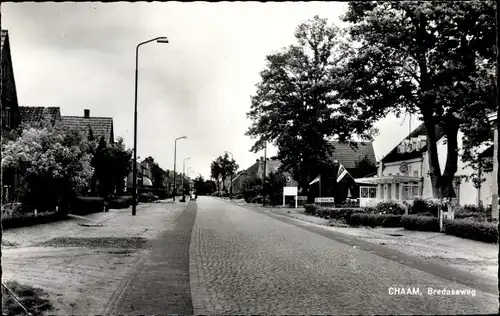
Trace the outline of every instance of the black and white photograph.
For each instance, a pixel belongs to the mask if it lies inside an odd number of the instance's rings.
[[[0,7],[1,50],[1,215],[0,219],[2,315],[494,315],[499,314],[499,247],[498,40],[497,1],[464,1],[268,1],[210,2],[195,1],[109,2],[3,2]]]

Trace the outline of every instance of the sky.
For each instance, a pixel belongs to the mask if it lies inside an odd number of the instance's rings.
[[[139,48],[138,107],[138,157],[152,156],[162,168],[172,170],[174,163],[174,139],[185,135],[187,139],[177,141],[177,171],[182,171],[184,160],[188,175],[210,177],[210,162],[228,150],[242,169],[250,167],[264,152],[254,154],[249,151],[254,141],[244,134],[250,124],[245,114],[250,110],[250,97],[256,90],[255,86],[260,80],[259,72],[264,69],[266,56],[295,42],[294,33],[296,26],[317,14],[340,26],[345,25],[338,19],[346,10],[347,4],[343,2],[286,2],[282,3],[238,2],[210,3],[206,2],[104,3],[1,3],[1,27],[9,31],[12,58],[19,104],[23,106],[58,106],[63,116],[83,116],[84,109],[89,109],[91,116],[113,117],[115,136],[123,137],[127,146],[133,149],[133,139],[135,51],[137,44],[163,35],[169,39],[168,45],[152,42]],[[390,116],[378,122],[379,133],[373,144],[377,159],[382,158],[408,134],[409,118],[404,119]],[[277,149],[270,145],[267,151],[268,158],[277,154]],[[419,122],[413,117],[410,128],[415,129]]]

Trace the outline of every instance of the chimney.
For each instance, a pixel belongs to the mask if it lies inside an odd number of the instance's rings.
[[[85,109],[84,112],[84,118],[89,118],[90,116],[90,110],[89,109]]]

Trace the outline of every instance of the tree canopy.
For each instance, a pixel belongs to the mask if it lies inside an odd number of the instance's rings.
[[[404,112],[417,114],[426,127],[431,180],[435,197],[444,197],[450,195],[459,155],[457,135],[460,129],[464,134],[464,148],[463,159],[472,162],[476,160],[478,146],[491,139],[492,129],[486,117],[488,112],[496,109],[496,5],[494,1],[406,2],[371,1],[367,2],[350,2],[344,21],[349,22],[349,42],[354,43],[345,48],[346,61],[344,66],[336,69],[337,85],[340,99],[376,119],[384,118],[390,111],[398,115]],[[439,164],[436,130],[438,126],[444,129],[448,153],[443,173]]]
[[[268,56],[266,68],[261,72],[261,79],[257,86],[257,92],[251,98],[251,110],[246,114],[253,122],[245,134],[257,140],[250,151],[256,152],[262,149],[266,141],[271,142],[278,147],[278,158],[282,163],[282,169],[290,172],[302,188],[306,188],[309,182],[325,168],[333,149],[329,142],[334,137],[342,141],[348,141],[356,137],[371,140],[374,131],[372,127],[375,118],[339,100],[334,73],[341,64],[344,57],[342,53],[343,48],[342,33],[337,27],[328,24],[326,19],[315,17],[298,26],[295,33],[296,43]]]

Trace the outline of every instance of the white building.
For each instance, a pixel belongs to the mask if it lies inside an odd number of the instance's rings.
[[[412,202],[416,198],[433,198],[433,190],[429,173],[429,161],[425,126],[421,124],[404,139],[379,162],[377,176],[373,177],[355,179],[360,186],[360,206],[366,206],[387,200]],[[458,140],[459,155],[458,166],[453,185],[455,196],[454,201],[462,205],[469,204],[477,205],[481,203],[485,205],[492,205],[492,172],[483,173],[482,175],[486,180],[479,189],[475,188],[471,177],[473,169],[460,159],[462,144],[462,133],[458,132]],[[443,130],[436,126],[437,148],[441,172],[444,171],[447,155],[447,147]]]

